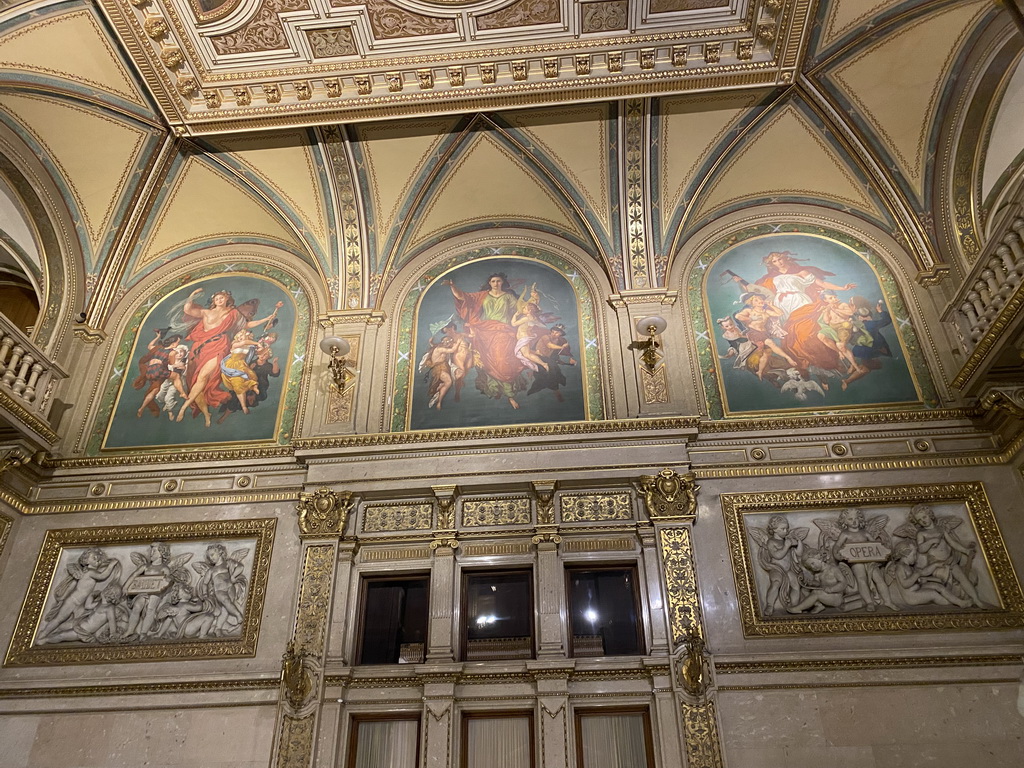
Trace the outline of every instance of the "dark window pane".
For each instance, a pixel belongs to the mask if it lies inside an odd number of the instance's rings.
[[[573,656],[634,655],[642,653],[637,605],[636,572],[634,568],[610,569],[568,570]]]
[[[407,579],[367,579],[364,584],[363,603],[363,626],[360,659],[360,664],[384,664],[423,660],[427,618],[429,583],[427,578]]]
[[[467,660],[525,658],[533,658],[532,623],[532,592],[529,572],[511,572],[493,573],[467,573],[465,580],[464,613]]]

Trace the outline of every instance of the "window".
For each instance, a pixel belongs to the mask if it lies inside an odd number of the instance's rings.
[[[578,764],[579,768],[654,768],[653,746],[648,710],[594,710],[576,713],[576,733]]]
[[[463,588],[463,625],[464,657],[466,661],[499,659],[527,659],[533,657],[533,616],[531,575],[529,571],[506,571],[502,572],[469,572],[464,575]]]
[[[359,664],[423,663],[425,654],[425,640],[428,617],[429,579],[425,576],[405,576],[390,578],[367,578],[363,580]]]
[[[417,768],[419,739],[419,718],[411,715],[406,718],[360,717],[354,718],[350,735],[348,768]]]
[[[534,745],[533,718],[531,713],[503,713],[480,713],[464,714],[462,719],[461,768],[534,768]]]
[[[637,655],[643,653],[639,619],[636,569],[632,567],[603,567],[599,568],[573,568],[567,570],[567,585],[569,605],[572,655],[576,657],[615,655]]]

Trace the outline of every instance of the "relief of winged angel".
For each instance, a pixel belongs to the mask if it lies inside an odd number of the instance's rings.
[[[891,553],[891,540],[885,529],[889,519],[887,515],[878,515],[866,519],[862,510],[855,508],[849,508],[842,511],[836,520],[822,518],[813,520],[821,531],[821,546],[829,551],[836,562],[848,565],[855,579],[857,593],[863,601],[865,611],[876,612],[879,603],[894,611],[900,609],[893,601],[880,564],[887,562]]]
[[[757,559],[760,565],[769,574],[769,584],[765,595],[764,609],[765,613],[775,613],[779,608],[786,610],[800,602],[801,591],[799,578],[800,572],[800,560],[803,553],[803,543],[807,536],[809,528],[790,529],[790,524],[786,517],[780,514],[771,515],[766,528],[750,527],[749,532],[758,545]]]

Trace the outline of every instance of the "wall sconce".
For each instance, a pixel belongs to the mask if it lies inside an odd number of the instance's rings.
[[[648,371],[653,372],[660,358],[658,351],[660,344],[655,340],[655,336],[662,334],[667,329],[667,321],[661,316],[648,316],[638,320],[635,327],[638,333],[648,336],[642,340],[635,340],[629,344],[628,348],[632,350],[642,350],[640,357],[641,361]]]
[[[339,391],[344,391],[351,380],[355,378],[355,374],[348,368],[349,362],[346,357],[351,348],[349,342],[339,336],[327,336],[319,342],[320,350],[331,357],[327,367],[332,382]]]

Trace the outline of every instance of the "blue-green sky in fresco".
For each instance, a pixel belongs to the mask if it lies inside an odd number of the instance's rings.
[[[579,318],[576,295],[566,278],[545,264],[525,259],[485,259],[465,264],[439,277],[426,289],[416,316],[410,424],[411,429],[427,429],[524,424],[579,420],[586,418],[581,367]],[[506,273],[514,290],[521,295],[524,288],[535,283],[541,295],[541,311],[559,318],[546,323],[549,327],[556,323],[564,325],[572,354],[578,365],[570,366],[564,356],[560,369],[567,381],[559,389],[563,399],[559,401],[551,389],[543,389],[531,395],[526,394],[532,382],[532,372],[524,372],[525,388],[515,396],[520,408],[515,410],[506,398],[495,399],[482,394],[475,386],[476,370],[469,372],[458,403],[454,399],[454,392],[450,391],[441,402],[441,409],[428,408],[429,374],[418,371],[419,362],[430,349],[430,339],[439,340],[442,334],[437,329],[453,316],[460,332],[465,330],[465,323],[456,315],[452,292],[442,281],[450,278],[457,287],[467,293],[480,291],[492,273]]]
[[[718,357],[717,366],[728,413],[742,413],[787,410],[814,410],[911,402],[919,400],[897,329],[908,320],[894,311],[892,301],[886,296],[870,264],[859,253],[844,245],[825,238],[804,234],[778,234],[750,239],[734,246],[708,267],[705,282],[706,305],[709,313],[708,324]],[[768,269],[763,260],[770,253],[788,251],[799,261],[801,267],[814,267],[834,274],[823,278],[834,285],[857,284],[855,289],[836,291],[840,300],[847,303],[855,296],[863,297],[873,308],[880,299],[892,315],[893,324],[879,330],[893,356],[876,357],[880,367],[851,382],[845,392],[840,385],[849,371],[843,371],[841,376],[825,377],[829,385],[823,396],[815,391],[807,391],[805,400],[798,399],[793,392],[784,392],[770,381],[758,379],[755,371],[734,367],[735,358],[723,358],[730,348],[716,320],[739,313],[743,308],[740,286],[724,272],[729,269],[749,283],[756,283],[767,275]]]

